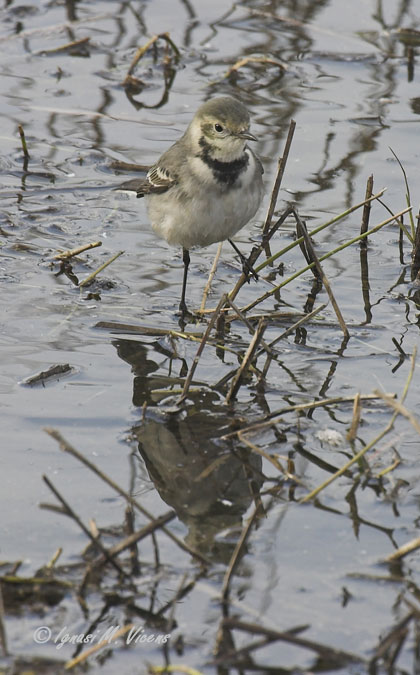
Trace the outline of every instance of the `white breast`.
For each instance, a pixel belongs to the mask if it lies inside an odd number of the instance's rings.
[[[148,196],[148,211],[152,226],[156,233],[171,244],[181,246],[188,249],[197,246],[206,246],[232,237],[254,216],[261,202],[263,187],[260,167],[252,152],[246,149],[249,159],[246,170],[241,173],[235,186],[227,186],[216,181],[210,168],[198,157],[191,158],[188,169],[186,167],[178,185],[175,185],[165,193]]]

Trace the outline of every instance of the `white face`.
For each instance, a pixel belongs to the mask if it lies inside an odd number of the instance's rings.
[[[213,157],[225,158],[224,161],[229,161],[229,159],[234,159],[243,153],[246,143],[246,139],[240,136],[241,133],[247,133],[249,125],[239,128],[234,124],[230,124],[213,117],[204,117],[199,124],[199,136],[198,141],[203,138],[205,143],[209,146]]]

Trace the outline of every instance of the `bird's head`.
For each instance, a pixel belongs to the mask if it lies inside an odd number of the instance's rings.
[[[201,146],[206,145],[212,157],[225,162],[231,161],[242,155],[248,140],[257,141],[256,137],[250,133],[250,118],[247,110],[242,103],[231,97],[226,96],[211,99],[202,105],[196,113],[189,127],[189,133],[194,145]]]

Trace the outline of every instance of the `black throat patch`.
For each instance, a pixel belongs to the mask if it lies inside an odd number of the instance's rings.
[[[211,157],[210,152],[211,147],[207,142],[203,136],[199,140],[199,144],[202,150],[198,155],[208,167],[212,170],[214,178],[220,183],[229,186],[233,186],[236,182],[240,175],[246,168],[249,162],[249,158],[248,153],[244,153],[241,158],[228,162],[223,162]]]

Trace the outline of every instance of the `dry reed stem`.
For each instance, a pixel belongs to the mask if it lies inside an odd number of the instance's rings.
[[[397,468],[401,462],[401,458],[397,455],[396,457],[392,463],[392,464],[383,469],[379,472],[377,473],[375,477],[379,479],[390,473]]]
[[[328,306],[328,303],[323,303],[309,313],[300,318],[300,319],[287,329],[276,338],[270,342],[268,346],[272,348],[282,339],[283,339],[292,333],[298,328],[308,322]]]
[[[412,252],[412,262],[416,272],[419,270],[420,266],[420,212],[417,217],[417,223],[416,227],[414,240]]]
[[[304,484],[296,475],[291,473],[286,469],[282,466],[278,459],[274,456],[269,454],[246,438],[240,430],[237,435],[238,440],[247,446],[251,450],[264,458],[269,462],[282,474],[288,479],[293,481],[298,484],[304,486]],[[286,457],[284,459],[288,460]]]
[[[276,319],[284,320],[295,319],[297,316],[304,317],[308,316],[301,311],[296,309],[292,309],[289,311],[272,311],[261,313],[259,312],[253,315],[247,316],[247,321],[251,322],[253,321],[257,321],[262,318],[273,320],[278,320]],[[237,315],[236,316],[234,313],[225,315],[225,321],[228,323],[232,323],[238,319]],[[335,321],[333,324],[327,322],[324,324],[330,327],[331,325],[335,326],[336,325]]]
[[[406,202],[408,207],[412,206],[411,205],[411,198],[407,175],[405,170],[401,162],[396,154],[390,146],[389,148],[400,167],[401,171],[402,171],[406,189]],[[409,215],[410,219],[411,231],[412,238],[414,241],[415,236],[414,219],[411,210]]]
[[[295,120],[291,119],[288,132],[282,156],[278,159],[278,168],[272,191],[268,210],[263,227],[263,237],[266,236],[271,224],[280,188],[291,146],[296,125]]]
[[[165,525],[176,517],[176,513],[174,511],[170,511],[156,518],[155,520],[139,530],[130,534],[121,541],[108,549],[108,554],[112,557],[116,556],[151,534]],[[93,560],[91,564],[92,569],[105,563],[106,561],[103,555]]]
[[[80,664],[85,662],[90,656],[96,653],[105,646],[109,646],[111,643],[116,641],[120,638],[127,634],[131,630],[139,627],[134,624],[126,624],[108,638],[102,641],[83,652],[76,657],[66,662],[65,667],[64,665],[65,670],[69,670]]]
[[[405,603],[409,608],[413,610],[414,615],[418,618],[420,618],[420,607],[409,600],[408,598],[404,597],[403,599]],[[401,576],[400,579],[401,581]]]
[[[61,555],[63,551],[62,547],[60,547],[59,546],[50,560],[46,565],[45,568],[51,570],[55,565],[57,561]]]
[[[324,489],[349,469],[353,464],[357,462],[387,434],[393,427],[395,420],[400,412],[400,410],[395,410],[390,420],[384,429],[371,441],[367,444],[348,462],[339,469],[335,474],[331,476],[319,486],[313,490],[307,495],[300,500],[300,503],[308,502],[320,493]],[[406,397],[414,372],[416,355],[417,352],[416,347],[413,351],[410,370],[401,396],[401,405]]]
[[[328,295],[335,312],[337,319],[345,337],[349,339],[350,334],[344,320],[328,279],[321,265],[306,228],[306,224],[301,220],[299,215],[295,212],[295,216],[304,240],[307,249],[315,265],[315,267],[323,283]]]
[[[192,380],[200,358],[206,343],[223,306],[226,304],[227,295],[223,294],[214,312],[204,333],[187,377],[185,381],[182,393],[176,403],[177,406],[180,406],[187,396]]]
[[[238,432],[237,437],[239,441],[245,445],[251,450],[265,459],[274,466],[275,469],[284,475],[286,475],[286,472],[276,457],[271,456],[271,455],[251,442],[249,439],[245,438],[241,432]]]
[[[256,261],[267,246],[269,242],[281,225],[292,212],[294,210],[289,206],[270,229],[266,234],[261,243],[257,246],[253,247],[247,261],[249,266],[253,268]],[[243,272],[234,287],[229,293],[229,297],[234,300],[242,286],[244,285],[248,278],[248,275]],[[271,258],[268,258],[265,262],[258,267],[254,272],[258,272],[258,269],[263,269],[268,264]]]
[[[244,552],[244,548],[250,534],[253,525],[260,512],[260,508],[256,507],[251,515],[248,519],[243,528],[240,536],[231,557],[223,578],[221,593],[222,601],[225,607],[228,601],[231,580],[236,570],[238,564]]]
[[[57,254],[52,258],[55,260],[67,260],[82,253],[87,250],[98,247],[102,246],[102,241],[92,242]]]
[[[44,385],[49,378],[56,377],[60,375],[67,375],[70,373],[75,372],[75,369],[70,366],[70,364],[56,364],[49,367],[46,371],[42,371],[22,381],[22,384],[32,386],[41,383]]]
[[[180,673],[186,675],[205,675],[201,671],[184,664],[169,664],[164,666],[149,666],[149,673],[152,675],[165,675],[169,673]]]
[[[207,300],[216,271],[222,250],[223,242],[219,242],[217,250],[213,262],[203,294],[201,304],[198,313],[204,313],[205,307]]]
[[[261,639],[253,642],[249,642],[243,647],[227,651],[223,651],[221,655],[212,660],[212,665],[218,666],[223,665],[225,668],[229,663],[229,668],[233,668],[236,665],[242,669],[245,658],[250,663],[250,653],[270,644],[275,640],[266,636]]]
[[[365,663],[364,659],[357,655],[327,646],[320,643],[299,637],[292,631],[278,631],[256,624],[240,621],[235,618],[227,617],[223,620],[222,627],[229,629],[235,629],[254,634],[268,636],[271,640],[281,641],[311,650],[329,663],[334,662],[343,665],[343,662],[354,662]]]
[[[368,229],[371,207],[371,202],[367,202],[364,206],[363,209],[360,234],[366,233]],[[366,188],[365,199],[368,200],[372,196],[373,190],[373,173],[368,178]],[[367,246],[367,238],[361,242],[361,246]]]
[[[28,150],[24,131],[23,126],[19,123],[18,128],[18,129],[21,141],[23,153],[25,158],[28,160],[30,156]]]
[[[227,304],[230,306],[237,316],[245,325],[248,329],[251,335],[255,334],[254,333],[254,329],[249,319],[246,317],[244,315],[232,300],[227,295]],[[258,353],[258,357],[264,350],[269,354],[273,354],[271,347],[262,339],[260,340],[263,349]],[[266,317],[259,317],[259,321],[260,320]]]
[[[120,251],[104,263],[96,270],[89,275],[82,281],[78,285],[79,288],[82,288],[89,284],[97,275],[112,263],[119,257],[124,253],[124,251]]]
[[[108,551],[98,539],[94,537],[87,527],[84,524],[79,517],[66,501],[48,478],[45,474],[42,477],[46,484],[63,506],[67,515],[71,517],[95,546],[99,549],[106,560],[123,576],[127,576],[126,574],[117,562],[111,556]]]
[[[221,437],[222,441],[236,436],[240,433],[254,433],[282,421],[282,417],[281,416],[290,412],[299,412],[329,405],[336,405],[340,403],[354,402],[354,396],[350,396],[348,397],[337,397],[324,399],[317,401],[313,401],[302,404],[298,404],[273,411],[267,415],[259,422],[254,422],[253,424],[243,428],[229,433]],[[376,395],[371,394],[360,396],[361,400],[377,400],[381,398]]]
[[[60,449],[70,454],[80,461],[119,494],[130,504],[150,520],[155,522],[156,518],[128,493],[124,490],[106,474],[102,471],[82,454],[66,441],[59,431],[52,428],[48,427],[43,430],[58,442]],[[165,527],[161,527],[161,530],[170,538],[182,549],[198,560],[203,564],[207,565],[211,565],[210,561],[206,559],[203,555],[191,548]]]
[[[401,220],[401,225],[399,229],[399,240],[398,238],[399,252],[400,264],[404,266],[404,242],[403,221],[403,217]]]
[[[413,238],[411,234],[404,225],[403,218],[402,216],[401,219],[396,221],[396,223],[399,227],[400,232],[400,236],[401,238],[401,233],[405,234],[405,235],[411,244],[413,244]],[[388,206],[382,199],[378,198],[378,202],[392,215],[394,215],[393,212]]]
[[[3,598],[2,585],[0,581],[0,643],[2,648],[3,656],[6,658],[8,655],[7,636],[5,624],[5,615]]]
[[[351,425],[346,435],[347,440],[351,443],[355,440],[360,421],[361,413],[360,393],[356,393],[354,397],[353,412],[352,420]]]
[[[404,641],[408,634],[408,629],[407,627],[410,621],[412,621],[415,615],[414,611],[410,611],[407,615],[402,618],[381,640],[373,656],[370,661],[368,673],[373,673],[378,670],[373,667],[377,660],[384,659],[387,667],[386,672],[391,673],[395,671],[390,660],[394,661],[399,652],[401,646],[401,640]],[[388,652],[396,643],[400,643],[397,647],[394,653],[395,658],[389,658]]]
[[[236,61],[234,65],[230,67],[228,71],[224,74],[222,79],[228,78],[232,73],[237,71],[244,66],[248,65],[248,63],[265,63],[277,67],[283,71],[287,70],[288,68],[286,65],[274,59],[264,56],[259,57],[255,56],[248,56],[240,59]]]
[[[174,603],[176,604],[180,600],[195,587],[197,580],[203,575],[202,571],[198,571],[195,575],[195,578],[186,585],[183,583],[181,583],[177,590],[176,595],[172,597],[170,601],[160,607],[156,614],[157,617],[162,617],[166,613],[168,609],[173,607]],[[183,577],[182,582],[188,577],[186,572]],[[176,596],[179,592],[179,596],[177,599]]]
[[[242,379],[249,368],[254,358],[255,353],[260,343],[267,325],[265,320],[261,318],[242,361],[236,373],[233,378],[228,392],[226,396],[226,403],[228,404],[235,399],[241,385]]]
[[[375,200],[379,200],[386,190],[386,187],[367,200],[366,199],[359,203],[353,206],[329,220],[313,229],[309,234],[311,237],[330,226],[338,222],[363,206],[368,202]],[[257,273],[283,255],[302,243],[304,237],[300,237],[292,242],[255,268]],[[286,211],[286,214],[289,215],[293,213],[293,207],[289,207]],[[284,217],[281,215],[280,220]]]
[[[182,332],[178,330],[155,327],[151,327],[142,325],[126,324],[118,322],[108,321],[100,321],[95,324],[94,327],[103,329],[114,330],[115,332],[132,333],[141,335],[156,336],[166,336],[175,337],[195,341],[200,341],[203,336],[203,332]]]
[[[411,210],[411,206],[406,208],[397,214],[383,221],[362,235],[357,236],[345,243],[320,257],[319,260],[321,262],[340,252],[349,246],[374,233],[405,213]],[[312,268],[316,264],[313,262],[298,271],[276,286],[275,287],[241,309],[244,312],[248,311],[278,292],[282,288]],[[255,270],[260,272],[261,265]],[[296,240],[293,245],[297,245],[299,240]],[[309,235],[312,236],[315,231],[314,231]],[[277,253],[274,257],[273,258],[277,257]],[[303,237],[299,239],[303,240]]]
[[[385,562],[393,562],[401,559],[410,553],[420,548],[420,538],[415,538],[403,545],[397,549],[392,553],[385,558]]]
[[[385,401],[385,403],[407,419],[408,419],[419,435],[420,433],[420,423],[414,415],[400,402],[394,399],[388,395],[378,390],[374,390],[374,393]]]
[[[54,48],[48,49],[43,49],[35,53],[41,55],[47,55],[59,53],[78,46],[89,43],[91,37],[85,37],[80,39],[79,39]]]

